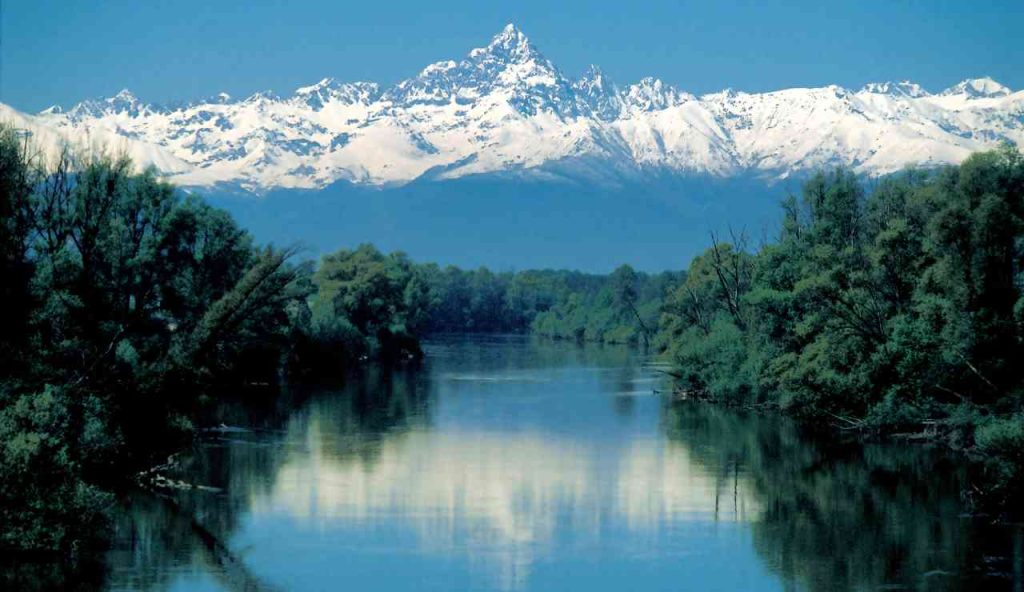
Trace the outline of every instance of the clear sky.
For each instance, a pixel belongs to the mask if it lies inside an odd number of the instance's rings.
[[[867,82],[909,78],[936,92],[968,77],[990,76],[1014,89],[1024,88],[1024,0],[834,1],[666,2],[521,0],[517,2],[400,0],[373,1],[149,0],[143,1],[1,0],[0,101],[31,112],[56,103],[67,106],[87,97],[109,96],[126,87],[148,102],[205,97],[223,91],[239,97],[267,88],[282,94],[325,77],[392,83],[412,75],[432,61],[461,58],[469,49],[483,45],[508,22],[514,22],[565,74],[576,75],[592,62],[621,84],[652,74],[697,95],[726,88],[755,91],[833,83],[856,88]]]

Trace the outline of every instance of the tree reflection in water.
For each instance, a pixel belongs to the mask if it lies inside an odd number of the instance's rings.
[[[914,445],[870,444],[816,440],[783,419],[747,414],[698,403],[677,403],[666,406],[666,431],[669,437],[685,443],[699,461],[718,468],[723,480],[729,479],[729,466],[743,466],[762,512],[752,526],[754,546],[767,565],[798,590],[952,589],[1021,589],[1024,547],[1021,527],[992,525],[964,516],[960,495],[966,484],[967,473],[945,452]]]
[[[209,432],[170,477],[217,489],[169,491],[173,504],[148,494],[131,495],[119,516],[107,574],[91,580],[112,589],[238,589],[302,587],[291,572],[311,567],[295,544],[334,563],[361,560],[367,532],[402,532],[402,561],[412,573],[436,562],[487,572],[482,588],[529,588],[540,566],[591,559],[653,561],[658,578],[686,567],[722,588],[723,582],[705,562],[764,572],[757,586],[803,590],[1021,588],[1021,529],[987,526],[962,516],[960,494],[967,475],[943,453],[918,446],[870,445],[814,440],[785,420],[692,403],[671,403],[652,396],[657,373],[641,366],[642,357],[623,348],[575,347],[557,343],[494,340],[484,343],[441,342],[432,346],[425,367],[367,368],[348,376],[341,387],[294,388],[283,397],[241,396],[217,409],[209,424],[246,427]],[[53,588],[66,581],[59,572],[22,570],[18,588]],[[283,520],[288,534],[259,529]],[[714,539],[733,532],[750,533],[718,544]],[[394,540],[387,539],[378,550],[394,554]],[[750,553],[749,559],[712,555]]]
[[[346,445],[341,449],[365,462],[373,462],[384,434],[397,434],[428,418],[429,384],[417,367],[382,368],[370,367],[351,373],[342,386],[300,387],[280,397],[226,399],[212,415],[211,424],[225,427],[207,432],[195,449],[179,454],[177,467],[166,475],[212,490],[178,489],[161,496],[140,492],[125,497],[117,515],[105,586],[109,589],[151,590],[168,588],[174,581],[186,580],[191,588],[241,590],[275,589],[274,585],[251,573],[242,559],[227,549],[241,517],[252,510],[253,497],[266,496],[289,453],[309,447],[293,426],[305,424],[311,412],[319,415],[329,408],[328,420],[339,433],[345,434]],[[207,533],[217,541],[204,540]],[[316,404],[326,400],[330,405]]]

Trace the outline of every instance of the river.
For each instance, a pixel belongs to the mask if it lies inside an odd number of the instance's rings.
[[[216,411],[218,429],[208,431],[170,477],[203,487],[170,491],[168,499],[140,494],[123,501],[102,581],[113,590],[737,590],[1021,589],[1024,540],[1019,527],[993,526],[964,514],[965,471],[947,453],[917,445],[872,445],[811,439],[783,418],[740,413],[703,404],[669,401],[655,361],[629,348],[560,343],[519,336],[438,338],[427,343],[424,362],[391,370],[367,367],[330,386],[289,388],[284,396],[223,403]]]

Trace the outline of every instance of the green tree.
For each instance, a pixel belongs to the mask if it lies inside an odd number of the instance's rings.
[[[321,313],[315,318],[320,327],[332,327],[332,340],[342,347],[351,333],[345,326],[350,326],[362,341],[361,347],[368,353],[378,353],[388,356],[407,354],[419,355],[414,329],[423,322],[423,307],[429,299],[424,281],[416,276],[412,264],[404,254],[396,253],[386,256],[370,245],[362,245],[354,250],[342,250],[324,257],[314,276],[317,292],[314,308]]]
[[[102,489],[189,435],[192,420],[209,392],[218,385],[274,380],[292,345],[288,338],[308,295],[308,267],[289,263],[294,251],[257,247],[229,216],[181,194],[151,171],[137,172],[127,159],[98,158],[81,164],[67,154],[47,171],[29,159],[28,144],[0,129],[0,206],[5,212],[0,224],[4,306],[0,349],[15,356],[0,375],[0,431],[5,444],[0,450],[0,502],[7,535],[0,545],[41,550],[67,550],[94,531],[102,511]]]
[[[0,375],[9,375],[15,372],[24,359],[24,349],[29,345],[26,341],[29,312],[33,304],[30,285],[34,269],[28,252],[30,234],[32,230],[32,209],[31,198],[34,186],[39,180],[26,151],[27,146],[11,127],[0,126]]]

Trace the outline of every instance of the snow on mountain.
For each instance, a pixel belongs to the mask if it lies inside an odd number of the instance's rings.
[[[575,176],[605,182],[615,177],[637,177],[651,171],[722,176],[752,173],[775,179],[823,166],[842,164],[869,175],[888,173],[913,163],[928,165],[959,162],[972,152],[1009,142],[1024,146],[1024,92],[1014,92],[989,78],[969,79],[934,96],[910,81],[872,83],[855,92],[835,86],[790,89],[758,94],[727,90],[698,98],[652,77],[620,88],[594,65],[576,80],[566,77],[512,24],[483,47],[474,49],[463,60],[432,63],[415,76],[386,89],[371,82],[346,83],[327,78],[282,97],[267,90],[238,101],[224,93],[193,103],[165,106],[147,104],[126,90],[106,99],[84,101],[65,111],[56,105],[32,117],[0,105],[0,119],[33,131],[35,140],[52,153],[63,143],[130,154],[141,166],[152,164],[183,186],[235,185],[256,192],[277,188],[318,188],[339,180],[376,185],[403,184],[418,178],[450,178],[496,172],[538,176]]]
[[[665,84],[659,79],[647,77],[637,83],[630,86],[626,93],[626,99],[627,107],[633,111],[654,111],[667,109],[696,98],[689,94],[681,92],[674,88]]]
[[[337,102],[343,104],[368,104],[380,97],[380,87],[375,83],[364,82],[350,83],[342,83],[330,78],[325,78],[316,84],[296,89],[294,99],[304,104],[316,112],[323,109],[325,105],[331,102]]]
[[[899,97],[920,98],[930,95],[921,86],[908,80],[898,82],[890,81],[878,83],[869,83],[863,87],[862,92]]]
[[[27,141],[31,141],[46,164],[53,165],[58,161],[65,146],[71,146],[93,155],[126,155],[134,161],[145,166],[153,165],[165,174],[171,176],[183,175],[193,170],[194,166],[178,157],[165,147],[117,133],[104,126],[87,124],[74,126],[53,124],[54,119],[65,121],[65,113],[51,107],[38,116],[27,115],[0,103],[0,121],[10,125],[24,133]]]
[[[597,66],[591,65],[581,77],[572,83],[573,91],[577,99],[577,108],[580,112],[589,113],[598,120],[605,122],[613,121],[619,118],[623,111],[625,103],[621,92],[617,86],[607,78]]]
[[[1011,94],[1010,89],[988,77],[974,79],[967,79],[942,92],[941,95],[952,96],[965,96],[971,98],[984,97],[988,98],[995,97],[1002,97]]]

